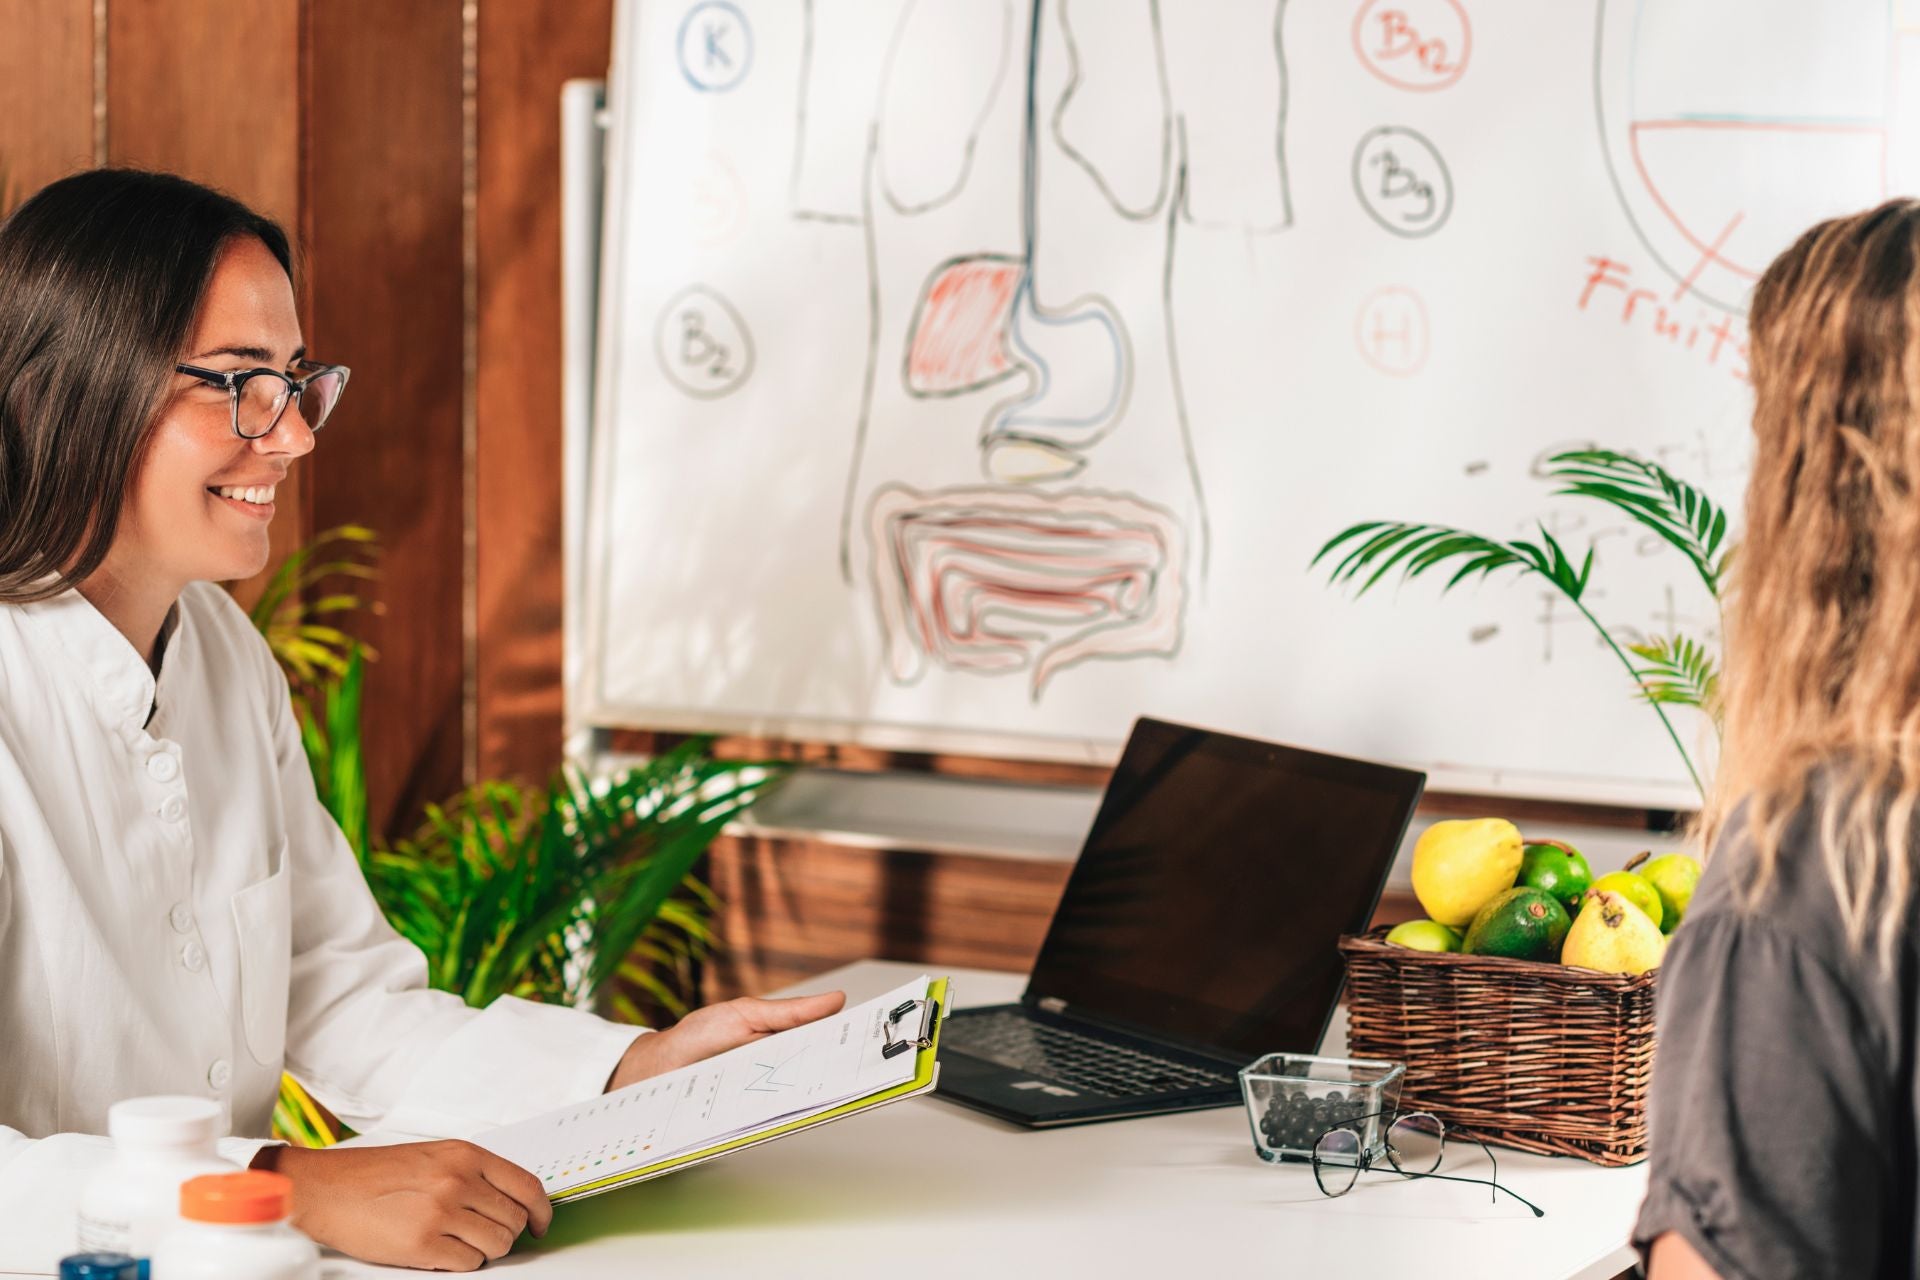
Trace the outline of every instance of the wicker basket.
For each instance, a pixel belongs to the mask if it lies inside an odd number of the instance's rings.
[[[1604,1166],[1632,1165],[1646,1156],[1646,1099],[1654,1051],[1655,972],[1637,976],[1607,974],[1543,963],[1415,950],[1384,944],[1384,929],[1340,940],[1348,967],[1349,1055],[1403,1061],[1407,1069],[1401,1105],[1432,1111],[1452,1127],[1490,1142],[1538,1153],[1575,1155]]]

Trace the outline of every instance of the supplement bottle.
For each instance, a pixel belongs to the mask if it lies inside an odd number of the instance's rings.
[[[313,1241],[288,1224],[293,1183],[283,1175],[265,1171],[249,1171],[195,1177],[182,1186],[180,1193],[180,1224],[162,1240],[152,1259],[154,1280],[320,1280],[319,1251]]]
[[[225,1127],[222,1106],[213,1099],[184,1096],[163,1096],[123,1100],[108,1110],[108,1132],[115,1145],[114,1158],[87,1183],[80,1201],[76,1235],[81,1252],[122,1252],[145,1262],[159,1239],[177,1223],[180,1186],[185,1180],[205,1173],[234,1171],[234,1165],[217,1157],[215,1144]]]

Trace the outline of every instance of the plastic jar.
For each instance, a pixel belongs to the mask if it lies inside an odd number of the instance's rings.
[[[319,1250],[312,1240],[288,1224],[293,1184],[286,1176],[266,1171],[249,1171],[195,1177],[180,1187],[180,1224],[162,1240],[153,1257],[153,1280],[319,1280]]]
[[[142,1261],[141,1276],[147,1273],[144,1263],[161,1237],[177,1224],[180,1185],[190,1178],[208,1173],[233,1171],[235,1166],[217,1156],[215,1143],[225,1128],[222,1107],[214,1099],[183,1096],[162,1096],[127,1100],[114,1104],[108,1111],[108,1130],[116,1148],[112,1160],[87,1183],[80,1200],[76,1236],[81,1252],[122,1252]]]

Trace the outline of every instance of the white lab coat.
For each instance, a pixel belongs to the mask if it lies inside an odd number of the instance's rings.
[[[574,1010],[505,998],[481,1012],[427,986],[424,957],[385,923],[337,826],[317,799],[281,672],[261,636],[220,588],[196,583],[173,610],[158,684],[130,643],[76,591],[36,605],[0,605],[0,1269],[51,1269],[72,1246],[74,1213],[83,1183],[109,1156],[105,1112],[116,1099],[164,1093],[210,1095],[228,1106],[232,1134],[221,1154],[244,1165],[265,1141],[283,1066],[354,1127],[458,1137],[599,1092],[636,1032]]]

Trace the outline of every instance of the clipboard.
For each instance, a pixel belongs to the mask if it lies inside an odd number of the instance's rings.
[[[883,1056],[890,1057],[910,1050],[916,1054],[914,1075],[904,1082],[817,1113],[567,1189],[548,1197],[554,1205],[569,1203],[690,1168],[736,1152],[932,1091],[938,1080],[937,1052],[940,1029],[950,1010],[948,977],[931,979],[925,999],[907,1001],[889,1012]]]

